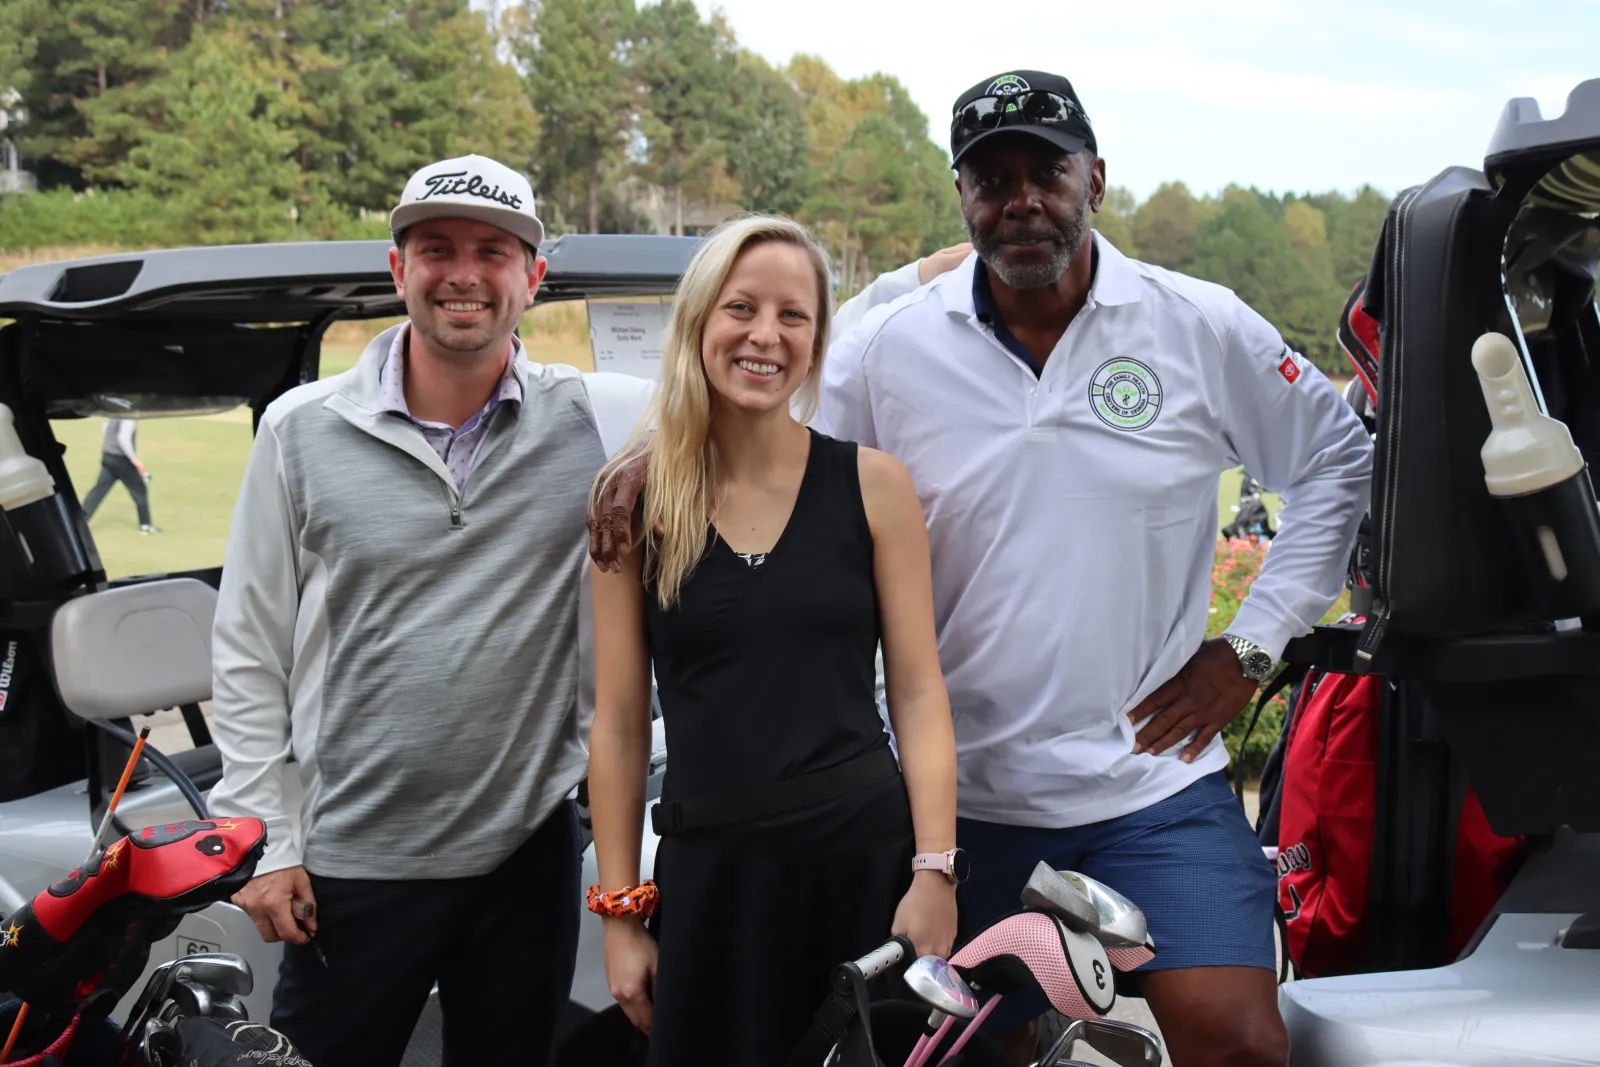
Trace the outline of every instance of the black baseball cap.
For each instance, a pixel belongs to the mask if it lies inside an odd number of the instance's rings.
[[[1069,80],[1061,76],[1033,70],[1016,70],[986,79],[961,94],[953,108],[950,135],[953,167],[970,148],[999,133],[1026,133],[1042,139],[1068,153],[1076,153],[1086,146],[1097,151],[1093,128]]]

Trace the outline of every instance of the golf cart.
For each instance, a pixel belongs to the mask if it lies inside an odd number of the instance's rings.
[[[1356,972],[1282,983],[1279,1002],[1290,1031],[1293,1067],[1600,1064],[1600,778],[1593,763],[1600,748],[1600,514],[1588,468],[1600,454],[1600,313],[1594,288],[1600,269],[1600,82],[1598,78],[1575,87],[1562,114],[1546,119],[1530,98],[1507,103],[1481,169],[1450,167],[1392,203],[1365,285],[1365,308],[1380,326],[1375,467],[1368,534],[1358,543],[1357,562],[1371,600],[1364,622],[1322,627],[1290,645],[1284,658],[1320,670],[1382,678],[1370,891]],[[1469,783],[1496,835],[1522,838],[1521,866],[1461,952],[1444,952],[1457,838],[1454,814]],[[1510,470],[1506,441],[1520,448],[1538,445],[1568,467]]]
[[[15,439],[0,428],[0,500],[7,522],[0,530],[0,853],[0,919],[83,862],[145,716],[179,708],[193,745],[170,754],[148,744],[113,818],[113,833],[207,817],[206,798],[222,771],[201,707],[211,698],[210,629],[222,560],[195,560],[193,570],[108,580],[51,420],[196,416],[248,408],[252,434],[266,405],[290,388],[318,379],[323,335],[338,320],[394,318],[405,313],[389,272],[386,240],[194,248],[107,256],[23,267],[0,277],[0,354],[0,401],[9,411]],[[657,236],[564,235],[542,249],[550,264],[539,301],[636,297],[646,304],[672,292],[700,240]],[[264,943],[245,913],[227,902],[185,915],[171,936],[156,944],[135,992],[162,966],[194,954],[227,953],[244,958],[254,976],[253,990],[240,998],[251,1020],[268,1020],[281,947]],[[613,1005],[605,981],[599,919],[585,911],[568,1024]],[[432,1005],[413,1039],[413,1063],[437,1062],[437,1014]],[[658,792],[665,754],[658,721],[649,799]],[[645,818],[643,865],[648,878],[657,842]],[[597,881],[593,848],[585,843],[584,885]],[[16,472],[39,473],[33,484]],[[116,1011],[132,1008],[132,992]]]

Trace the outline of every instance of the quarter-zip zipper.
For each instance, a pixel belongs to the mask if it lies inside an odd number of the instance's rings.
[[[449,502],[451,519],[450,530],[460,530],[465,528],[463,515],[466,505],[466,492],[477,470],[472,468],[467,474],[465,481],[458,490],[454,488],[453,477],[446,482],[447,498]],[[498,445],[507,431],[501,428],[500,412],[497,408],[491,417],[492,421],[479,445],[474,467],[481,466],[489,457],[494,447]],[[448,462],[445,467],[448,473]]]

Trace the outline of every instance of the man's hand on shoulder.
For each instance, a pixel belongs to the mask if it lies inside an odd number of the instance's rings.
[[[1258,690],[1258,684],[1244,675],[1238,656],[1223,639],[1208,639],[1178,673],[1129,712],[1129,720],[1135,724],[1154,715],[1136,734],[1134,752],[1160,755],[1192,733],[1198,733],[1180,757],[1190,763],[1240,713]]]
[[[965,242],[938,251],[922,259],[918,265],[918,274],[919,282],[925,285],[939,275],[955,268],[971,254],[974,246]]]
[[[315,903],[308,876],[302,866],[294,866],[254,877],[232,899],[232,903],[248,913],[265,943],[282,941],[305,945],[317,931]],[[304,929],[297,922],[297,918],[305,923]]]
[[[648,437],[616,471],[615,475],[591,503],[586,522],[589,532],[589,553],[597,568],[606,573],[618,571],[621,557],[631,548],[634,536],[633,519],[648,470]]]

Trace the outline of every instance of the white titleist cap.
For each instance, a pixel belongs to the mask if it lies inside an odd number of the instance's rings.
[[[535,212],[532,187],[524,176],[496,161],[479,155],[468,155],[429,164],[415,173],[406,184],[399,203],[390,216],[391,234],[396,236],[416,223],[430,218],[453,217],[473,219],[501,228],[537,248],[543,241],[543,226]]]

